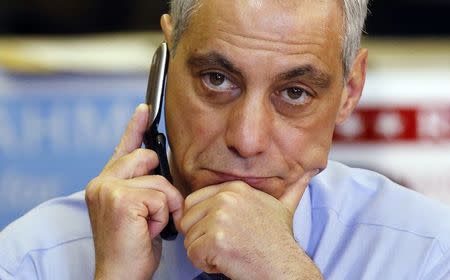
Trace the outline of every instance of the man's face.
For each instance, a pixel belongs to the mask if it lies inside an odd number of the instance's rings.
[[[278,198],[289,188],[295,188],[300,178],[305,172],[325,167],[343,91],[343,77],[340,33],[342,26],[342,12],[338,0],[315,1],[310,0],[284,1],[242,0],[228,1],[212,0],[203,2],[198,12],[193,17],[176,50],[176,55],[171,58],[168,77],[166,108],[168,113],[166,121],[172,152],[172,169],[180,187],[186,194],[206,186],[233,180],[241,180],[258,189]]]

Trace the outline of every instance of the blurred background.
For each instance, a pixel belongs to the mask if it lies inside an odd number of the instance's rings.
[[[137,104],[144,101],[149,64],[154,50],[162,40],[159,28],[159,16],[168,10],[167,1],[133,0],[0,0],[0,229],[44,200],[82,190],[89,181],[99,173],[111,154],[130,115]],[[450,205],[450,25],[447,14],[450,10],[450,0],[377,0],[371,3],[364,44],[370,51],[369,71],[364,96],[356,113],[343,125],[337,128],[331,157],[353,166],[359,166],[375,170],[406,186]]]

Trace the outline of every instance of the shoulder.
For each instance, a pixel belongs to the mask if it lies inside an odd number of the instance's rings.
[[[384,176],[372,171],[350,167],[334,161],[329,161],[328,167],[313,181],[311,190],[312,210],[325,210],[332,213],[338,217],[340,222],[348,226],[357,225],[367,225],[401,233],[416,235],[418,237],[437,241],[443,253],[450,251],[450,208],[423,195],[399,185],[393,182]]]
[[[69,266],[68,262],[80,265],[89,260],[93,250],[91,229],[86,205],[84,199],[84,192],[79,192],[67,197],[57,198],[44,203],[35,208],[19,219],[7,226],[0,234],[0,273],[6,273],[12,277],[28,271],[37,275],[43,273],[47,269],[54,271],[62,270]]]
[[[349,167],[339,163],[330,161],[327,168],[312,180],[309,186],[311,206],[311,237],[306,245],[307,252],[321,269],[328,279],[340,279],[341,275],[346,275],[353,279],[379,279],[375,276],[383,275],[383,279],[445,279],[449,276],[450,250],[450,211],[448,207],[393,182],[381,175],[371,171]]]

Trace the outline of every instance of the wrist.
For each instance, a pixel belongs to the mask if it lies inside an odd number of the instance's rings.
[[[296,242],[293,237],[283,249],[284,250],[278,250],[278,254],[273,259],[273,269],[269,270],[270,274],[266,279],[286,279],[293,280],[291,279],[301,280],[305,279],[312,280],[322,280],[323,278],[319,269],[310,257],[306,253]]]
[[[100,265],[96,266],[94,280],[119,280],[123,279],[134,280],[147,280],[152,279],[153,273],[149,271],[140,271],[129,267],[123,268],[119,265],[114,265]]]

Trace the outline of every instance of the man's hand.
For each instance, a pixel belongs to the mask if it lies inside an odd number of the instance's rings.
[[[279,200],[240,181],[229,182],[204,188],[193,193],[185,199],[185,212],[179,226],[185,235],[185,245],[188,256],[196,267],[210,273],[223,273],[232,279],[321,279],[320,273],[313,263],[296,242],[293,236],[292,224],[293,214],[308,183],[314,172],[308,172],[295,186],[291,186]]]
[[[141,149],[143,135],[147,126],[149,112],[148,106],[141,104],[136,110],[113,156],[99,176],[90,182],[86,190],[86,197],[93,233],[96,261],[96,279],[150,279],[159,264],[162,247],[162,243],[159,234],[167,223],[170,211],[173,215],[174,220],[178,221],[182,215],[183,198],[179,191],[162,176],[149,175],[159,162],[155,152],[145,149]]]

